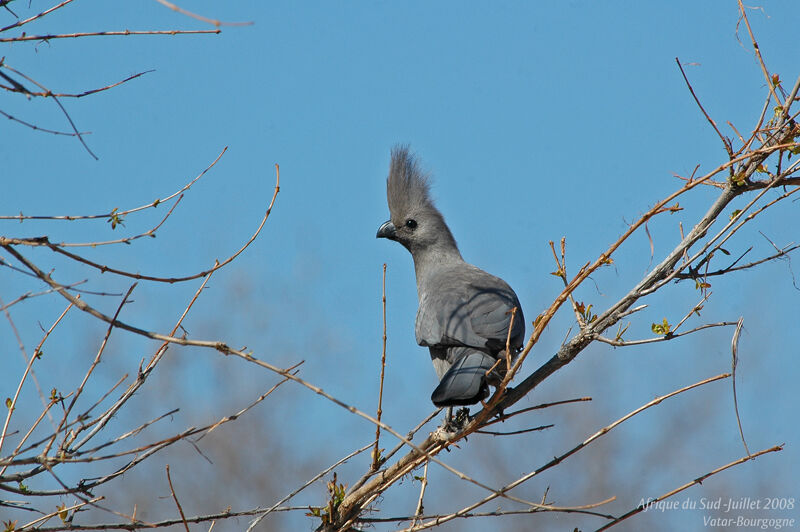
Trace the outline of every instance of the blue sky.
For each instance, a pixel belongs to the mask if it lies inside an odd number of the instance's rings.
[[[206,168],[227,145],[224,157],[186,196],[157,237],[126,246],[83,250],[100,262],[154,275],[179,276],[201,270],[238,249],[255,229],[272,194],[275,162],[281,166],[281,192],[260,238],[234,263],[217,273],[185,325],[191,336],[249,346],[258,357],[286,366],[305,359],[300,376],[368,412],[375,410],[381,341],[381,267],[387,262],[388,356],[384,420],[403,433],[429,412],[435,377],[426,352],[414,344],[415,289],[411,259],[402,247],[374,237],[386,217],[385,178],[391,146],[408,142],[433,176],[435,196],[467,260],[507,280],[517,291],[529,322],[561,291],[548,243],[566,236],[570,271],[601,253],[634,219],[680,183],[673,175],[709,170],[725,160],[720,142],[696,106],[674,61],[678,56],[704,106],[726,135],[750,131],[763,105],[767,89],[743,28],[736,37],[736,2],[613,2],[377,3],[195,2],[184,7],[224,21],[252,20],[252,27],[224,27],[221,35],[68,39],[4,45],[5,62],[57,92],[82,92],[152,68],[152,72],[103,94],[62,101],[99,161],[93,160],[74,138],[56,137],[3,121],[1,214],[82,214],[129,208],[169,195]],[[715,330],[683,340],[625,350],[595,345],[519,404],[592,395],[593,403],[539,416],[532,424],[558,423],[550,432],[501,441],[476,438],[447,458],[482,478],[502,484],[535,467],[653,397],[730,369],[730,330]],[[786,442],[786,450],[734,470],[686,493],[694,496],[790,496],[798,471],[796,308],[800,300],[790,264],[785,261],[716,281],[702,318],[713,322],[745,318],[738,389],[742,421],[752,450]],[[559,504],[583,504],[620,494],[610,512],[623,513],[645,497],[659,494],[742,455],[728,381],[679,399],[622,427],[618,433],[523,493],[535,499],[550,484]],[[209,352],[176,349],[171,375],[153,389],[168,398],[159,407],[183,406],[166,433],[250,400],[275,377]],[[251,422],[288,427],[303,437],[284,446],[283,462],[317,470],[368,441],[375,428],[296,386],[280,398],[285,407],[257,409]],[[26,30],[31,33],[140,29],[208,29],[153,2],[76,2]],[[795,36],[800,4],[762,1],[763,10],[747,11],[768,67],[791,86],[798,73]],[[166,213],[163,207],[130,217],[115,231],[105,222],[1,222],[6,236],[50,236],[53,241],[105,240],[146,231]],[[578,296],[603,310],[631,287],[651,264],[649,239],[638,233]],[[198,283],[176,286],[142,283],[123,318],[163,333],[173,325]],[[57,338],[61,358],[38,375],[47,383],[88,362],[103,327],[77,312]],[[771,249],[757,229],[781,246],[797,239],[797,204],[785,203],[730,243],[733,256],[753,245],[760,257]],[[680,319],[700,298],[690,282],[669,286],[629,328],[631,338],[648,337],[651,322]],[[675,245],[680,220],[686,228],[703,213],[715,193],[703,189],[680,203],[686,210],[651,223],[656,262]],[[5,94],[0,110],[41,126],[65,131],[66,121],[52,102]],[[61,300],[41,298],[13,308],[12,315],[29,350],[39,339],[38,321],[49,323],[63,308]],[[39,250],[26,252],[65,281],[89,278],[93,290],[124,291],[130,282],[78,268]],[[102,365],[97,380],[112,382],[147,354],[148,344],[120,333],[115,339],[116,361]],[[573,322],[565,307],[525,365],[528,373],[553,354]],[[1,297],[7,301],[39,286],[0,268]],[[0,326],[4,364],[17,376],[21,358],[6,321]],[[409,482],[402,497],[386,496],[386,511],[400,516],[414,503],[417,488]],[[669,526],[698,527],[700,511],[669,514]],[[596,493],[578,487],[575,478],[597,478],[609,479]],[[566,515],[556,519],[560,526],[600,526]],[[109,314],[119,301],[85,296]],[[433,495],[430,511],[460,509]],[[364,466],[358,463],[340,474],[351,483]],[[318,485],[302,502],[315,505],[325,489]],[[15,387],[16,378],[0,383],[2,395]],[[634,526],[659,526],[646,514]],[[291,526],[311,527],[309,519],[296,517]],[[286,486],[306,481],[287,474]],[[253,505],[272,503],[251,493]],[[437,470],[439,483],[455,481]]]

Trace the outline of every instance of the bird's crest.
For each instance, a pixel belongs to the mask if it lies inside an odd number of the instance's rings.
[[[389,175],[387,179],[387,200],[392,219],[395,223],[400,222],[410,214],[420,210],[435,209],[429,193],[428,175],[421,170],[414,155],[410,152],[408,146],[400,145],[392,149]]]

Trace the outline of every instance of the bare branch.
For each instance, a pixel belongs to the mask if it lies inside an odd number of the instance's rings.
[[[296,495],[331,471],[351,458],[370,448],[373,445],[370,443],[358,449],[357,449],[322,471],[317,474],[304,484],[283,498],[261,514],[258,518],[251,522],[247,530],[249,532],[268,515],[273,512],[280,510],[280,505],[285,503]]]
[[[77,94],[69,93],[51,93],[50,91],[38,92],[29,91],[23,87],[8,87],[0,86],[5,89],[12,92],[20,92],[29,96],[46,97],[50,97],[54,96],[64,98],[79,98],[105,91],[118,86],[141,76],[156,71],[154,70],[147,70],[129,76],[122,80],[105,86],[100,88],[88,90]],[[75,133],[64,133],[52,132],[58,134],[73,135]],[[30,126],[36,129],[42,129],[35,126]]]
[[[75,135],[88,153],[96,160],[99,158],[93,153],[85,142],[82,135],[78,130],[69,114],[58,98],[48,89],[43,85],[19,71],[7,65],[4,61],[0,60],[0,67],[5,68],[24,78],[37,86],[46,92],[48,96],[52,98],[64,115],[71,127]],[[23,92],[30,95],[31,93],[23,88]],[[0,43],[4,41],[4,39],[0,39]]]
[[[380,375],[379,397],[376,418],[379,423],[382,415],[382,405],[384,378],[386,359],[386,343],[387,339],[386,328],[386,274],[387,266],[385,262],[383,265],[382,286],[383,331],[382,338],[381,370]],[[374,448],[372,456],[372,469],[377,470],[383,462],[380,456],[379,442],[380,434],[380,424],[376,424],[376,432]]]
[[[0,114],[11,120],[21,124],[30,128],[34,130],[52,134],[56,135],[69,136],[77,136],[79,133],[71,132],[66,132],[58,131],[40,127],[36,125],[20,119],[11,115],[0,110]],[[92,132],[80,132],[79,135],[87,135]]]
[[[22,26],[33,21],[43,17],[59,9],[72,2],[74,0],[64,0],[58,4],[42,12],[27,19],[19,21],[13,24],[0,28],[0,33],[7,31],[7,30]]]
[[[224,22],[202,16],[181,8],[174,4],[165,0],[156,0],[157,2],[174,11],[204,22],[214,25],[215,27],[226,26],[245,26],[252,25],[254,22]]]
[[[731,326],[736,325],[736,322],[721,322],[702,325],[682,333],[671,333],[661,336],[639,340],[624,341],[612,339],[598,335],[595,340],[617,347],[621,347],[654,343],[673,340],[682,336],[686,336],[705,329],[718,327]]]
[[[529,480],[540,473],[557,465],[564,460],[592,443],[632,417],[650,408],[659,404],[665,400],[681,393],[731,376],[727,373],[706,379],[656,398],[643,405],[596,432],[588,438],[571,449],[542,466],[499,489],[496,494],[490,495],[481,500],[450,515],[432,520],[417,528],[418,529],[430,528],[464,515],[494,499],[501,493],[505,493]]]
[[[190,532],[186,518],[182,508],[175,492],[171,478],[169,463],[166,466],[166,474],[171,494],[179,512],[180,516],[186,532]]]
[[[159,198],[150,203],[125,210],[119,210],[115,209],[111,212],[107,213],[90,215],[23,215],[22,213],[13,216],[5,215],[0,215],[0,220],[17,220],[21,222],[25,220],[57,220],[68,221],[98,219],[109,219],[115,216],[123,217],[133,213],[156,207],[161,204],[181,195],[188,190],[211,169],[212,169],[226,152],[228,148],[227,145],[213,161],[199,174],[180,189],[173,193],[163,198]],[[64,246],[69,246],[69,244],[62,243],[53,245]]]
[[[647,498],[648,504],[654,504],[659,501],[664,500],[696,484],[700,484],[708,478],[720,472],[768,453],[777,452],[783,450],[783,444],[759,451],[729,463],[711,471],[673,490],[655,498]],[[619,517],[613,521],[598,529],[597,532],[607,529],[630,517],[639,513],[645,509],[645,505],[639,505],[634,509]]]
[[[728,155],[731,160],[734,156],[730,140],[722,135],[713,119],[709,116],[696,95],[692,86],[687,77],[679,59],[676,56],[675,61],[679,68],[684,80],[694,99],[703,114],[719,137],[723,144]]]
[[[750,457],[750,452],[745,439],[742,426],[738,405],[738,399],[736,389],[736,370],[738,363],[738,343],[743,324],[744,319],[740,318],[731,341],[732,361],[731,360],[732,390],[734,403],[734,407],[741,439],[746,453]]]
[[[773,81],[770,76],[762,57],[759,46],[756,41],[747,17],[741,0],[737,0],[740,13],[740,20],[744,21],[751,40],[752,46],[760,67],[765,78],[771,94],[777,105],[782,105],[782,103],[775,92]]]
[[[32,370],[33,362],[37,360],[43,344],[68,311],[72,308],[73,304],[69,304],[63,312],[59,316],[43,337],[33,354],[29,359],[25,370],[21,378],[14,395],[10,402],[6,405],[8,412],[3,426],[2,433],[0,433],[0,450],[1,450],[6,437],[10,420],[13,413],[23,385],[28,375]]]
[[[259,225],[251,237],[233,254],[221,262],[216,262],[213,268],[187,276],[167,278],[140,274],[109,267],[95,262],[63,249],[59,245],[50,243],[48,237],[42,237],[31,239],[11,239],[0,236],[0,246],[11,251],[13,245],[44,246],[57,253],[97,269],[104,273],[109,272],[122,276],[142,280],[169,283],[185,282],[203,277],[225,266],[234,260],[252,244],[261,232],[270,214],[279,190],[279,180],[278,165],[276,165],[276,185],[272,199]],[[164,339],[156,336],[150,337],[157,339]],[[131,329],[123,325],[119,327]],[[15,251],[11,254],[17,256]],[[43,280],[48,281],[37,274]]]
[[[171,35],[212,34],[218,34],[222,31],[218,29],[214,30],[151,30],[135,31],[129,30],[115,31],[93,32],[62,34],[32,35],[27,35],[23,34],[16,37],[0,38],[0,43],[7,42],[40,41],[46,41],[56,39],[75,38],[99,36],[103,37],[108,36],[154,35]]]

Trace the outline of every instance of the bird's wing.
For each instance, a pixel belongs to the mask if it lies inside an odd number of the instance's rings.
[[[524,333],[524,322],[518,300],[512,289],[502,280],[465,263],[463,268],[446,270],[432,278],[421,295],[416,324],[417,341],[420,345],[435,346],[470,346],[494,354],[505,347],[512,308],[518,307],[512,331],[512,344],[516,347],[521,344]]]

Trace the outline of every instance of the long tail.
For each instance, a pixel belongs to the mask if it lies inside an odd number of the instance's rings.
[[[433,392],[431,398],[433,403],[438,407],[447,406],[472,405],[487,397],[489,392],[486,378],[486,374],[496,362],[494,358],[480,351],[469,351],[457,359],[442,377],[439,384]]]

